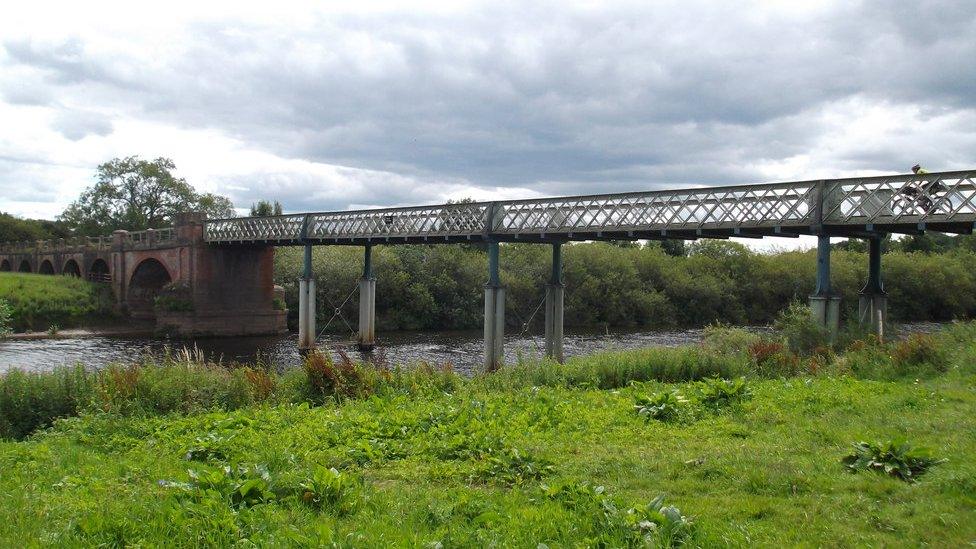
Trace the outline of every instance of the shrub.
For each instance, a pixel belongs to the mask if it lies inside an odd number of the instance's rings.
[[[38,429],[50,426],[55,419],[77,415],[92,399],[95,387],[94,375],[87,372],[80,366],[75,367],[61,367],[49,372],[28,372],[16,369],[7,371],[0,379],[0,438],[22,439]]]
[[[647,422],[652,419],[666,422],[675,420],[679,418],[682,412],[682,408],[688,401],[681,394],[676,391],[669,391],[665,392],[657,393],[649,396],[643,395],[637,397],[634,407],[638,416],[644,418]]]
[[[154,302],[154,307],[156,310],[169,312],[190,312],[194,310],[194,305],[189,285],[183,282],[172,282],[163,287],[156,296]]]
[[[759,339],[751,343],[748,347],[748,354],[756,374],[765,377],[787,377],[797,375],[800,370],[800,358],[791,352],[780,342],[763,339]]]
[[[808,306],[797,303],[793,303],[779,314],[774,324],[774,329],[784,337],[790,350],[794,353],[803,356],[810,356],[819,350],[830,346],[828,330],[814,319]]]
[[[0,299],[0,339],[4,338],[12,332],[12,310],[9,303],[4,299]]]
[[[722,354],[733,354],[744,353],[754,344],[762,340],[760,335],[741,328],[732,327],[718,323],[706,326],[703,331],[702,347],[709,351]]]
[[[315,403],[322,403],[329,398],[338,397],[363,397],[373,392],[374,382],[368,376],[364,368],[354,363],[345,353],[339,352],[340,360],[336,364],[329,355],[316,350],[307,354],[303,362],[303,366],[310,391],[311,400]]]
[[[932,466],[942,463],[948,460],[935,458],[929,449],[910,445],[903,438],[882,443],[859,442],[854,444],[854,452],[842,459],[842,463],[852,472],[870,470],[887,474],[908,482],[915,482],[917,478]]]
[[[949,358],[947,352],[932,335],[924,334],[911,334],[909,337],[896,343],[892,352],[892,359],[895,370],[902,375],[927,375],[946,372],[948,368]]]

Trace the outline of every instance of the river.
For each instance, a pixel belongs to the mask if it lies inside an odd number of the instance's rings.
[[[268,337],[202,338],[187,340],[97,336],[67,338],[0,341],[0,373],[9,369],[46,370],[61,365],[79,364],[96,369],[112,363],[131,363],[150,353],[176,352],[185,348],[196,349],[210,360],[231,363],[253,364],[258,360],[282,370],[300,365],[296,334]],[[413,364],[423,361],[436,365],[450,363],[456,371],[469,374],[481,368],[483,344],[481,331],[449,332],[395,332],[378,334],[379,345],[372,355],[383,357],[388,364]],[[597,351],[680,345],[701,341],[702,329],[654,331],[613,329],[608,331],[570,330],[565,334],[564,349],[567,357],[589,354]],[[543,335],[516,336],[507,334],[505,344],[505,361],[512,364],[521,357],[539,357],[544,349]],[[356,351],[345,336],[323,335],[318,340],[319,346],[334,352],[342,350],[355,360],[367,358]],[[901,326],[901,332],[930,331],[937,329],[938,324],[915,323]],[[754,327],[750,330],[763,330],[767,328]]]

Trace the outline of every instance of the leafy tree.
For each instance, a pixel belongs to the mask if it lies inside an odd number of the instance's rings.
[[[250,211],[250,216],[255,217],[265,217],[282,215],[283,211],[282,205],[276,200],[272,203],[265,200],[261,200],[256,204],[252,204]]]
[[[184,179],[173,176],[175,165],[171,159],[159,158],[150,161],[133,156],[111,160],[98,166],[96,173],[96,184],[89,188],[60,215],[59,220],[76,234],[104,234],[118,229],[137,230],[169,226],[176,214],[191,211],[205,211],[209,215],[225,217],[233,213],[232,205],[227,198],[210,194],[199,195]]]
[[[19,218],[6,213],[0,213],[0,242],[52,239],[65,237],[68,233],[60,223],[50,221]]]

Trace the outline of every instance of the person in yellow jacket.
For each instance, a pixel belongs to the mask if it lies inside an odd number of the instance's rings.
[[[912,198],[925,213],[929,214],[933,213],[935,194],[943,192],[946,190],[943,184],[937,179],[933,179],[923,182],[920,177],[920,180],[911,182],[901,189],[901,194]],[[916,164],[911,168],[912,172],[918,176],[922,176],[929,174],[930,172],[919,165],[921,164]]]

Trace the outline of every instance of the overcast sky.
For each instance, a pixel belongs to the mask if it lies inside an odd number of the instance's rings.
[[[976,4],[970,1],[682,2],[588,3],[441,2],[403,10],[401,3],[345,2],[350,8],[312,9],[282,1],[263,2],[263,12],[241,7],[243,3],[165,2],[144,9],[131,2],[115,4],[20,2],[6,4],[0,16],[0,210],[23,216],[53,218],[91,182],[95,165],[117,156],[171,157],[184,177],[198,189],[225,194],[241,209],[262,198],[281,200],[287,212],[423,203],[462,198],[510,198],[905,172],[917,161],[934,170],[976,167]]]

